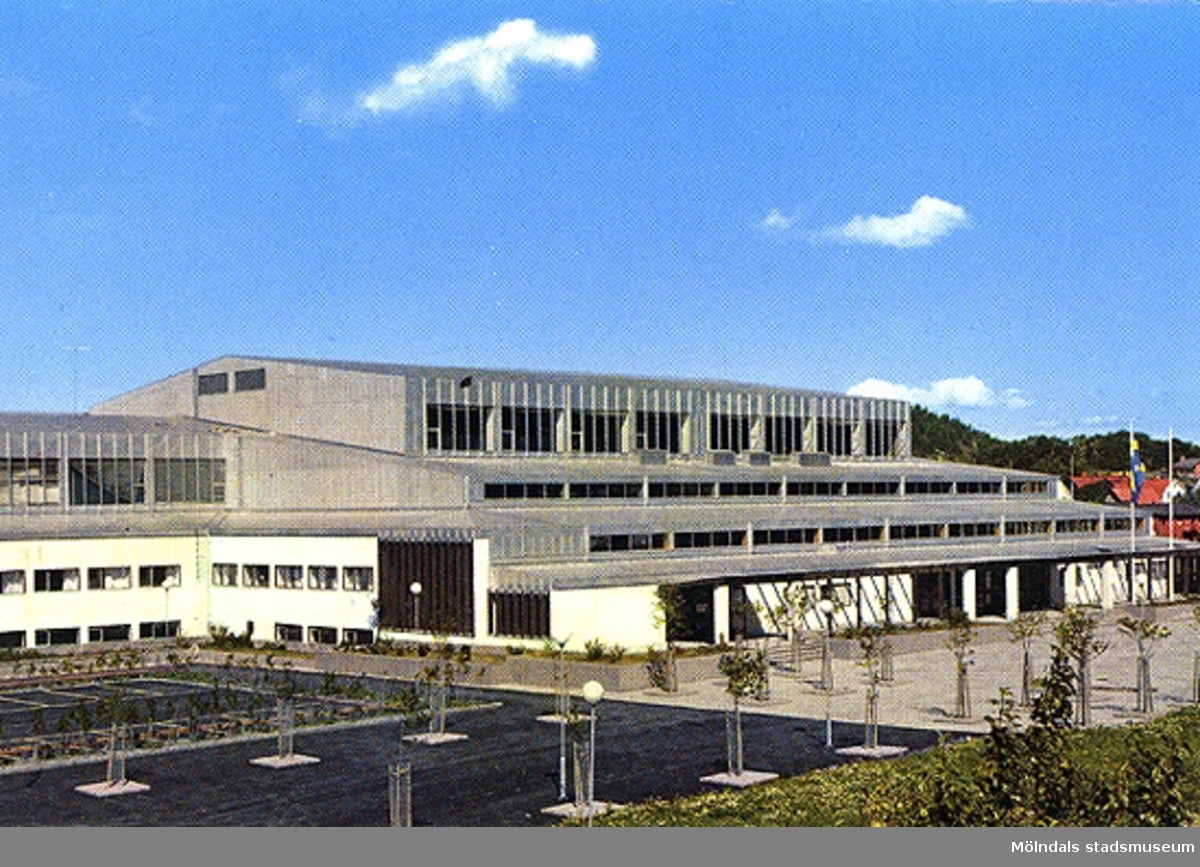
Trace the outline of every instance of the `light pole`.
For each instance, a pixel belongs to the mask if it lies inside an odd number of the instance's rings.
[[[595,743],[596,721],[598,705],[604,693],[604,688],[598,681],[590,680],[582,686],[582,693],[584,698],[590,706],[590,734],[588,770],[588,826],[592,825],[595,808]]]
[[[420,630],[419,621],[419,599],[423,589],[420,581],[413,581],[410,585],[409,589],[413,599],[414,626],[413,628],[415,632]]]
[[[567,801],[566,778],[566,729],[567,719],[570,713],[570,697],[566,687],[564,664],[565,645],[569,640],[569,638],[554,641],[558,646],[557,699],[557,714],[559,718],[560,738],[559,773],[559,801]]]

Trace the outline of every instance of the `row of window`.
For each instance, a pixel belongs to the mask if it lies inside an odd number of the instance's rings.
[[[274,587],[285,589],[337,590],[339,586],[338,567],[333,565],[311,565],[307,567],[307,582],[305,567],[300,565],[275,565],[274,570]],[[270,565],[260,564],[213,563],[212,568],[212,585],[217,586],[237,587],[240,581],[242,587],[266,588],[272,586],[271,577],[272,571]],[[371,591],[374,585],[374,568],[369,566],[346,566],[341,569],[341,589],[352,591]]]
[[[307,642],[311,644],[337,645],[339,630],[331,626],[309,626],[307,630]],[[304,642],[306,631],[301,624],[275,623],[275,641],[280,642]],[[349,645],[368,645],[374,642],[374,633],[371,629],[343,628],[341,632],[341,643]]]
[[[46,646],[79,644],[82,631],[79,626],[34,629],[34,646]],[[102,642],[129,641],[133,636],[133,625],[126,623],[89,626],[86,632],[88,643]],[[140,622],[137,626],[137,639],[172,638],[178,636],[180,631],[180,620]],[[0,649],[18,649],[26,646],[27,637],[25,630],[0,631]]]
[[[238,370],[234,372],[233,384],[235,392],[262,390],[266,388],[266,369],[260,367],[250,369]],[[229,374],[225,372],[199,375],[197,379],[197,391],[200,396],[227,393],[229,390]]]
[[[81,569],[76,568],[34,569],[33,574],[33,592],[72,592],[81,590],[83,586]],[[86,570],[86,586],[89,591],[129,589],[133,587],[133,569],[128,566],[112,567],[94,567]],[[176,565],[152,565],[139,567],[137,571],[137,586],[144,588],[180,586],[180,567]],[[0,570],[0,595],[23,594],[27,588],[27,572],[22,569]]]
[[[225,501],[226,467],[224,459],[206,458],[70,458],[65,461],[67,479],[66,500],[70,505],[127,505],[148,503],[221,503]],[[63,461],[57,458],[0,458],[0,508],[11,506],[53,506],[62,504],[64,495],[62,483]]]
[[[499,416],[499,448],[503,451],[530,453],[558,452],[569,446],[570,451],[582,453],[619,453],[625,451],[625,430],[630,417],[633,422],[632,444],[635,449],[682,453],[689,414],[665,411],[639,411],[633,412],[512,406],[501,406]],[[804,417],[769,414],[761,416],[708,413],[708,449],[715,451],[739,453],[752,450],[757,439],[766,453],[788,455],[802,452],[803,432],[808,421]],[[484,451],[488,449],[488,430],[495,417],[494,406],[444,403],[426,404],[426,445],[430,451]],[[840,456],[854,454],[854,423],[820,417],[813,420],[817,452]],[[863,423],[866,456],[885,457],[894,454],[901,426],[897,421],[870,420]]]
[[[869,481],[790,481],[785,484],[782,480],[721,482],[671,482],[652,480],[644,484],[639,481],[611,482],[494,482],[484,484],[484,499],[586,499],[638,499],[644,496],[651,498],[779,497],[784,491],[788,497],[885,496],[910,495],[1001,495],[1004,491],[1004,482],[991,480],[985,481],[939,482],[899,480]],[[1008,493],[1024,495],[1046,494],[1048,483],[1038,480],[1011,483]]]
[[[599,534],[589,537],[589,551],[594,552],[661,550],[745,546],[748,538],[756,545],[796,545],[895,540],[997,537],[1001,535],[1001,525],[997,522],[969,522],[965,523],[936,523],[827,527],[796,527],[756,529],[750,534],[744,530],[685,531],[646,533]],[[1004,522],[1004,536],[1024,536],[1054,533],[1097,533],[1100,528],[1099,520],[1053,520]],[[1128,529],[1128,523],[1117,520],[1108,522],[1108,530]]]

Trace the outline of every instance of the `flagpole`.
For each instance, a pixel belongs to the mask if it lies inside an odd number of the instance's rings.
[[[1168,506],[1168,553],[1167,600],[1173,600],[1175,583],[1174,578],[1175,569],[1174,540],[1174,497],[1172,489],[1174,482],[1173,433],[1173,426],[1169,429],[1168,450],[1168,484],[1167,488]]]

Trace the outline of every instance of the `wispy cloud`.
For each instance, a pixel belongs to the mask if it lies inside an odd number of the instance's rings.
[[[781,232],[785,231],[791,227],[793,220],[785,215],[777,208],[771,211],[758,225],[760,229],[770,232]]]
[[[839,240],[847,243],[866,244],[899,248],[926,247],[955,229],[969,224],[969,217],[963,208],[933,196],[923,196],[916,201],[908,212],[892,216],[856,216],[846,223],[827,228],[820,237]]]
[[[453,97],[466,90],[474,90],[494,104],[503,105],[514,97],[514,71],[522,66],[539,65],[582,70],[593,62],[596,52],[594,40],[588,35],[556,35],[539,31],[533,20],[519,19],[502,23],[488,35],[451,42],[443,47],[428,61],[400,66],[389,82],[359,95],[355,103],[359,109],[377,116],[406,110]]]
[[[903,385],[873,378],[854,385],[846,392],[851,395],[877,397],[902,400],[936,409],[952,406],[977,408],[999,406],[1011,409],[1019,409],[1029,406],[1031,401],[1023,396],[1017,389],[1008,389],[998,393],[976,376],[939,379],[926,388]]]

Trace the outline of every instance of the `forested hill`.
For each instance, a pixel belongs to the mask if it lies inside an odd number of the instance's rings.
[[[1071,475],[1112,473],[1126,471],[1129,465],[1129,434],[1126,430],[1097,435],[1080,435],[1068,439],[1039,435],[1011,441],[1002,440],[945,415],[939,415],[913,404],[912,412],[913,452],[916,457],[1012,468],[1049,473],[1065,478]],[[1165,439],[1159,440],[1135,431],[1143,463],[1149,473],[1163,472],[1167,469],[1168,445]],[[1185,457],[1200,457],[1200,445],[1176,438],[1174,442],[1174,456],[1177,461]]]

